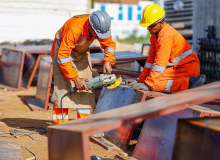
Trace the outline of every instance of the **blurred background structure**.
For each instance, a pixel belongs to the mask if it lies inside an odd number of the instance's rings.
[[[72,17],[74,15],[89,13],[90,11],[90,0],[79,0],[81,1],[73,0],[9,0],[11,1],[5,0],[0,0],[0,28],[1,34],[0,39],[0,43],[5,41],[12,42],[21,42],[28,39],[33,40],[45,39],[49,39],[53,40],[56,32],[63,25],[65,21]]]
[[[84,14],[88,14],[95,10],[100,10],[108,12],[112,20],[111,27],[113,39],[119,42],[134,44],[137,43],[144,43],[149,42],[150,35],[145,27],[140,27],[138,23],[141,19],[142,15],[142,11],[145,6],[152,3],[156,3],[163,7],[166,12],[166,16],[165,21],[178,30],[193,47],[193,49],[198,53],[201,63],[201,67],[203,64],[208,65],[200,71],[204,74],[219,75],[213,80],[218,80],[220,76],[219,70],[220,66],[219,45],[220,14],[218,11],[218,6],[220,5],[220,1],[206,0],[79,0],[27,0],[0,0],[0,28],[1,34],[0,39],[1,47],[5,44],[20,44],[24,45],[29,44],[33,44],[37,45],[42,44],[52,44],[56,31],[60,29],[64,22],[75,15]],[[207,63],[215,64],[211,66]],[[213,70],[216,73],[212,73]]]

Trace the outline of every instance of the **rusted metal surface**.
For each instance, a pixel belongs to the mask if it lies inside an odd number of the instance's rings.
[[[178,122],[176,135],[175,142],[172,159],[175,160],[216,160],[220,159],[220,154],[219,150],[220,146],[220,118],[206,118],[202,119],[198,119],[180,120]]]
[[[137,93],[130,88],[126,87],[126,85],[120,85],[119,87],[112,89],[108,89],[104,87],[103,88],[98,100],[94,114],[95,114],[121,107],[131,104],[135,103],[140,102],[143,96],[143,92],[137,92]],[[132,135],[134,128],[133,123],[131,123],[123,126],[115,130],[110,131],[106,132],[104,137],[111,142],[120,148],[124,150],[126,149],[131,137],[128,135]]]
[[[20,144],[12,142],[0,141],[0,160],[22,160],[21,152],[21,148]]]
[[[52,67],[52,61],[51,57],[42,57],[40,63],[38,79],[37,85],[37,89],[35,98],[33,98],[25,99],[25,100],[29,107],[33,110],[47,110],[48,108],[49,96],[51,87],[52,77],[52,72],[53,74]]]
[[[138,159],[156,160],[167,159],[171,159],[173,150],[174,140],[176,129],[176,127],[178,119],[187,118],[197,118],[207,116],[211,117],[212,116],[220,116],[220,107],[216,106],[206,105],[202,105],[200,106],[194,106],[189,108],[191,109],[188,109],[168,115],[154,118],[145,121],[144,125],[141,131],[141,133],[139,137],[132,156]]]
[[[9,90],[21,89],[21,87],[27,88],[30,86],[28,86],[31,75],[36,63],[35,63],[39,54],[43,54],[46,55],[50,54],[51,45],[42,45],[36,46],[29,46],[9,47],[3,47],[3,48],[0,67],[0,86],[8,89]]]
[[[174,113],[188,108],[194,105],[203,103],[217,99],[220,95],[220,83],[218,82],[205,85],[192,89],[180,92],[151,99],[147,101],[133,104],[119,108],[103,112],[81,119],[73,120],[66,123],[48,127],[48,137],[49,155],[49,159],[52,160],[70,159],[74,156],[75,160],[90,160],[89,147],[89,136],[96,133],[108,131],[116,129],[124,125],[131,123],[139,123],[146,119],[162,116]]]
[[[7,49],[3,49],[3,53],[1,58],[0,69],[1,67],[0,78],[0,83],[4,85],[7,85],[11,87],[20,89],[21,79],[23,67],[24,57],[25,56],[22,52],[18,51],[11,50]]]
[[[29,80],[28,78],[24,78],[28,80],[27,84],[27,88],[26,86],[27,90],[30,86],[33,80],[35,75],[37,74],[38,75],[37,71],[36,73],[37,69],[39,69],[39,64],[42,57],[50,57],[50,55],[38,55],[37,59],[33,67],[34,68],[30,70],[32,70],[32,72],[29,72],[30,76]]]

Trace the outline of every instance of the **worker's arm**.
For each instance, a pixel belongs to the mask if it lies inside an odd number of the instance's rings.
[[[152,89],[150,90],[155,90],[155,88],[161,78],[166,67],[169,62],[169,60],[172,48],[173,42],[173,41],[172,37],[168,36],[163,36],[158,38],[156,45],[156,53],[154,62],[152,65],[149,76],[148,76],[144,82]]]
[[[114,65],[116,61],[115,56],[116,43],[112,40],[112,36],[109,37],[105,39],[99,39],[100,44],[101,46],[104,50],[104,57],[103,62],[104,60],[103,72],[105,73],[106,71],[110,73],[111,73],[112,69],[112,65]]]
[[[73,80],[78,77],[78,73],[77,72],[72,66],[71,61],[70,63],[71,57],[70,59],[72,49],[75,48],[75,45],[78,37],[69,29],[66,29],[65,32],[66,32],[62,38],[60,46],[57,57],[57,62],[65,76],[68,80]]]
[[[144,82],[149,75],[150,73],[151,68],[153,64],[155,57],[155,53],[156,55],[155,51],[155,47],[156,43],[155,45],[156,40],[156,36],[151,36],[150,42],[151,40],[151,45],[148,58],[147,59],[145,65],[141,74],[138,79],[139,82],[144,83]]]

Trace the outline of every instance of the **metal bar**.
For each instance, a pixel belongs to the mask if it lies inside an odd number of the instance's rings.
[[[48,140],[49,152],[49,160],[62,159],[70,159],[74,156],[74,160],[90,160],[89,148],[88,146],[89,140],[88,136],[97,133],[116,129],[124,125],[131,123],[139,123],[146,119],[166,115],[180,111],[194,105],[203,103],[217,99],[220,95],[220,82],[215,82],[210,84],[205,85],[195,88],[173,94],[154,98],[145,102],[136,103],[134,104],[119,108],[93,115],[82,119],[73,120],[66,123],[48,127],[48,134],[49,142]],[[77,138],[73,136],[77,134],[81,135],[82,137],[76,139],[81,142],[79,143],[73,142],[72,140]],[[58,158],[53,156],[54,152],[57,155],[63,156]],[[64,153],[63,155],[64,151],[70,153],[72,153],[68,155]]]

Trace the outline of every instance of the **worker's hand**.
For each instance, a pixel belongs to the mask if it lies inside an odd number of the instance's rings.
[[[127,79],[125,82],[126,85],[131,86],[132,86],[136,83],[138,83],[138,80],[136,79]]]
[[[78,90],[84,90],[85,89],[86,91],[90,91],[89,90],[86,85],[85,82],[88,82],[90,80],[83,78],[77,78],[75,79],[74,80],[75,86],[77,89]]]
[[[144,83],[136,83],[131,87],[134,91],[138,90],[149,91],[150,89],[150,87]]]
[[[103,66],[103,73],[108,72],[111,74],[112,70],[112,66],[110,62],[106,61]]]

